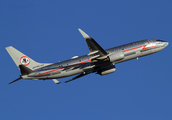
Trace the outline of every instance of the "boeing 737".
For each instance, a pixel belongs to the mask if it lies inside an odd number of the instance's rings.
[[[56,63],[39,63],[35,61],[26,55],[22,53],[13,47],[12,46],[6,47],[6,49],[13,60],[19,69],[21,73],[20,77],[17,79],[9,83],[10,84],[19,80],[24,79],[39,80],[43,80],[52,79],[56,84],[65,83],[72,81],[78,78],[82,77],[91,73],[96,73],[100,75],[106,75],[112,73],[116,71],[116,69],[115,65],[122,62],[141,57],[155,53],[165,48],[169,43],[165,41],[157,39],[149,39],[138,41],[123,45],[104,50],[95,40],[80,29],[78,29],[86,41],[89,49],[89,53],[86,55],[78,57],[79,56],[75,56],[68,60]],[[75,75],[77,75],[71,79],[68,80],[63,82],[58,81],[57,79],[71,76]]]

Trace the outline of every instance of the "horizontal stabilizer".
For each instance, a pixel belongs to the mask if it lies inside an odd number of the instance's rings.
[[[22,79],[22,77],[19,78],[9,83],[10,84],[11,84]]]

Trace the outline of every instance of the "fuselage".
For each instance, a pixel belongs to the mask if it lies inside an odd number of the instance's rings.
[[[100,69],[107,67],[106,62],[92,65],[92,61],[93,62],[90,55],[83,55],[85,56],[75,57],[73,58],[68,60],[56,63],[39,68],[37,69],[35,66],[35,73],[29,75],[21,76],[25,79],[36,79],[34,80],[41,79],[53,79],[66,77],[81,73],[86,72],[94,72]],[[118,53],[122,54],[125,56],[122,58],[111,62],[113,65],[118,63],[145,56],[151,54],[155,53],[165,48],[168,44],[168,42],[156,39],[146,39],[148,40],[143,40],[115,47],[106,50],[106,51],[108,54],[113,56],[113,54]]]

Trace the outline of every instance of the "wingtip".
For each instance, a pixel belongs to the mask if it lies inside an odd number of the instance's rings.
[[[84,31],[79,28],[78,29],[81,34],[85,39],[89,38],[91,37],[84,32]]]

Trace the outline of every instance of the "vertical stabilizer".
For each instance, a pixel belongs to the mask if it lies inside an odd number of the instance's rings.
[[[7,47],[6,48],[6,49],[13,60],[17,66],[18,68],[20,64],[21,65],[29,67],[28,68],[32,70],[37,69],[44,66],[48,65],[50,64],[39,63],[30,58],[26,55],[22,53],[13,47],[11,46]]]

